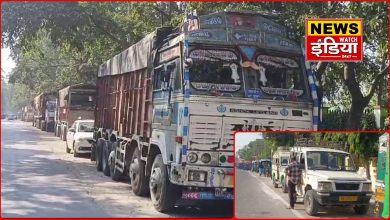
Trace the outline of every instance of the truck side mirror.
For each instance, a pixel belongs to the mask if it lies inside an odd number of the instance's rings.
[[[69,130],[67,131],[75,133],[75,129],[73,128],[69,128]]]

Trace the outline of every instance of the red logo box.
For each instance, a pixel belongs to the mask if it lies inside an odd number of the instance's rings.
[[[308,61],[353,62],[361,62],[363,59],[363,23],[362,19],[331,19],[327,18],[323,19],[311,19],[307,18],[305,22],[306,30],[306,60]]]

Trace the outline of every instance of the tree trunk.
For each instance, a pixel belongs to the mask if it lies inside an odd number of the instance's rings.
[[[368,104],[364,98],[360,99],[361,98],[352,97],[352,103],[348,120],[347,129],[350,130],[360,130],[360,126],[362,119],[364,111],[364,110],[367,105]]]
[[[369,159],[371,158],[367,157],[364,157],[365,159],[364,163],[366,171],[366,175],[367,179],[371,180],[370,167],[370,161]]]

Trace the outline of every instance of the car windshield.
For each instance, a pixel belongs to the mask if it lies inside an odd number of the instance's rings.
[[[80,122],[79,125],[78,132],[93,132],[94,130],[94,122]]]
[[[255,68],[251,66],[243,68],[243,72],[247,79],[245,80],[246,84],[246,96],[250,98],[254,94],[258,94],[259,98],[266,99],[293,101],[297,101],[308,98],[305,85],[305,76],[303,68],[300,62],[300,58],[297,56],[284,56],[264,54],[258,54],[256,58],[256,64]]]
[[[194,90],[195,93],[201,93],[211,95],[222,95],[221,93],[227,94],[233,96],[235,92],[240,91],[242,83],[241,69],[238,62],[238,57],[233,51],[225,50],[193,49],[189,55],[193,62],[190,68],[190,78],[191,86]]]
[[[346,153],[331,152],[321,151],[310,151],[312,152],[307,152],[307,168],[310,170],[321,170],[344,171],[356,171],[355,166],[352,159],[350,155]]]

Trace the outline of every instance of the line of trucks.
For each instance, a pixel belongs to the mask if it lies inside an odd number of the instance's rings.
[[[162,212],[170,210],[178,200],[199,201],[230,204],[233,209],[234,157],[233,136],[235,131],[274,130],[312,130],[316,128],[318,116],[314,81],[311,71],[305,63],[300,44],[290,38],[291,34],[287,28],[276,23],[268,16],[252,12],[225,11],[197,17],[188,16],[182,28],[162,27],[149,34],[137,43],[108,60],[99,67],[96,83],[73,85],[57,91],[40,94],[34,99],[32,124],[39,129],[53,132],[67,143],[67,151],[71,151],[76,141],[69,141],[79,130],[78,120],[94,120],[93,137],[86,140],[90,143],[91,160],[95,162],[97,170],[117,181],[126,178],[130,179],[132,191],[138,196],[149,194],[155,208]]]

